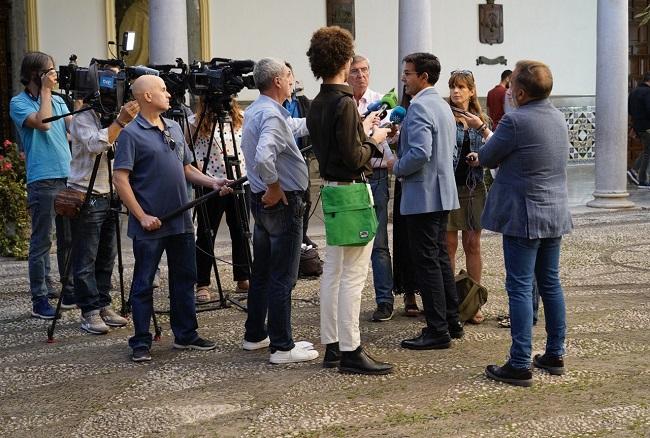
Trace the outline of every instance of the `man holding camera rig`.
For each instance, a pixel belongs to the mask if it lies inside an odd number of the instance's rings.
[[[72,115],[47,123],[42,122],[47,118],[68,113],[68,109],[62,98],[52,94],[58,80],[52,56],[41,52],[29,52],[23,57],[20,73],[21,83],[25,86],[25,90],[11,99],[10,108],[10,115],[20,135],[26,158],[28,204],[31,217],[31,232],[28,258],[30,287],[32,298],[32,317],[44,319],[54,319],[56,310],[48,303],[48,295],[55,295],[56,291],[50,290],[46,281],[49,276],[52,220],[55,216],[54,200],[59,191],[65,188],[66,179],[69,175],[71,156],[67,140],[67,128],[71,121]],[[66,229],[69,225],[66,219],[56,215],[57,255],[60,273],[62,277],[67,249]],[[61,279],[63,286],[63,304],[74,306],[74,293],[70,276]]]
[[[128,340],[133,352],[131,357],[134,362],[151,361],[150,350],[152,339],[149,329],[153,308],[153,279],[163,251],[166,251],[169,271],[170,317],[171,327],[175,337],[173,347],[179,349],[211,350],[217,347],[214,342],[201,338],[198,334],[194,290],[196,271],[194,233],[190,212],[186,212],[162,224],[158,217],[174,210],[188,202],[186,181],[220,191],[222,195],[233,192],[226,185],[228,180],[205,175],[191,165],[192,155],[186,144],[182,130],[178,123],[160,116],[170,108],[170,97],[162,78],[145,74],[134,81],[131,90],[140,107],[140,114],[119,135],[114,165],[114,183],[121,199],[129,211],[128,235],[132,238],[135,263],[131,291],[131,300],[135,335]]]
[[[106,127],[102,127],[101,116],[96,110],[82,112],[75,115],[70,127],[72,150],[71,172],[68,181],[68,187],[86,193],[91,182],[91,176],[97,155],[102,154],[86,210],[78,217],[72,220],[72,245],[71,254],[77,306],[81,309],[81,328],[92,334],[107,334],[110,327],[123,327],[129,322],[112,309],[110,292],[112,272],[116,255],[116,215],[111,210],[109,166],[111,166],[108,152],[113,148],[115,141],[122,130],[139,112],[138,102],[132,101],[127,103],[121,108],[117,117]],[[111,96],[107,96],[102,93],[102,107]],[[116,66],[110,69],[119,72]]]

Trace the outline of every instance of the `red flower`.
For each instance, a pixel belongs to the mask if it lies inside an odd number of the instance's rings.
[[[12,168],[12,164],[10,162],[6,162],[5,164],[4,162],[4,170],[11,170]]]
[[[0,155],[0,161],[3,161],[4,160],[4,156],[2,155]]]
[[[25,156],[24,152],[20,152],[19,155],[20,159],[24,161],[25,160]]]
[[[3,143],[3,145],[6,149],[7,148],[12,145],[12,142],[10,140],[6,139]]]

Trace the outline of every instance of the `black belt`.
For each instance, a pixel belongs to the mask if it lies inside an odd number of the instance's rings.
[[[105,193],[107,194],[91,194],[90,198],[93,199],[110,199],[110,193]]]
[[[295,196],[300,197],[304,195],[304,191],[302,190],[298,190],[294,191],[283,191],[286,196]],[[252,193],[252,197],[253,196],[260,198],[264,196],[265,192],[260,192],[256,193]]]

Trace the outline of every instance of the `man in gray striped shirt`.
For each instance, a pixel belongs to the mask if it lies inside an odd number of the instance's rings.
[[[308,135],[305,119],[293,119],[282,105],[284,101],[290,98],[293,87],[293,77],[289,68],[281,61],[265,57],[257,63],[254,70],[254,76],[260,95],[245,112],[241,147],[247,163],[247,173],[252,190],[251,205],[255,223],[253,242],[254,256],[250,286],[248,294],[248,311],[243,347],[246,351],[270,347],[270,362],[278,364],[314,360],[319,356],[310,343],[304,342],[294,343],[291,330],[291,292],[297,280],[302,234],[302,219],[304,210],[303,195],[308,183],[308,169],[294,138]],[[266,323],[268,313],[268,328]]]
[[[87,209],[78,217],[72,220],[72,243],[71,256],[75,290],[76,305],[81,309],[81,328],[91,334],[106,334],[110,327],[121,327],[127,325],[127,320],[112,310],[110,293],[111,279],[116,253],[116,216],[110,209],[110,185],[108,169],[111,164],[107,152],[113,148],[114,143],[124,126],[132,120],[139,110],[138,102],[132,101],[122,107],[117,118],[107,127],[102,127],[99,116],[93,110],[80,113],[74,117],[70,129],[72,144],[72,156],[70,176],[67,182],[68,187],[86,193],[89,185],[96,157],[101,156],[99,165]]]

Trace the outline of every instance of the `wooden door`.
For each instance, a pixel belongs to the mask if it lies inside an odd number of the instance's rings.
[[[11,64],[9,30],[10,9],[9,0],[0,0],[0,142],[12,137],[11,123],[9,115],[9,106],[11,85]]]
[[[650,71],[650,54],[649,25],[639,26],[640,20],[634,16],[643,11],[646,6],[650,3],[650,0],[629,0],[629,69],[628,84],[630,92],[641,81],[644,74]],[[628,136],[628,168],[630,168],[642,150],[642,145],[634,135]]]

